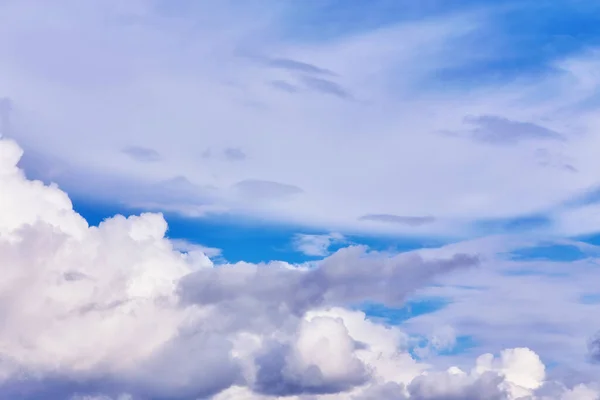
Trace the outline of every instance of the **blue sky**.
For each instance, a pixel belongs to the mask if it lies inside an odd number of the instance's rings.
[[[145,299],[157,304],[169,297],[178,307],[148,311],[147,319],[123,322],[137,338],[148,320],[166,327],[127,364],[128,382],[90,383],[93,392],[124,400],[105,387],[121,388],[135,399],[196,396],[218,400],[276,398],[269,384],[293,400],[312,393],[325,400],[379,396],[389,372],[360,351],[378,349],[377,339],[396,352],[389,359],[406,359],[403,397],[432,400],[419,390],[430,384],[420,373],[430,367],[441,373],[453,365],[474,373],[457,386],[469,393],[487,367],[506,384],[478,394],[486,398],[500,390],[505,399],[582,399],[598,387],[600,350],[594,352],[600,306],[600,177],[600,3],[582,0],[429,0],[315,1],[235,0],[169,1],[161,0],[56,2],[0,0],[0,195],[11,193],[0,205],[0,242],[12,247],[21,241],[69,270],[31,276],[31,285],[49,298],[5,307],[36,310],[36,304],[70,303],[47,312],[59,319],[64,310],[108,311]],[[138,369],[138,360],[153,359],[157,365],[195,349],[209,360],[225,360],[185,336],[186,329],[209,330],[178,319],[187,312],[199,321],[209,315],[221,350],[231,347],[240,364],[213,364],[222,374],[223,387],[182,387],[175,378],[153,387],[145,377],[159,370]],[[54,377],[45,336],[30,337],[36,353],[10,353],[17,360],[35,360],[21,367]],[[340,346],[337,365],[305,355],[314,337],[330,334],[336,344],[350,338],[357,345]],[[53,276],[90,276],[99,268],[108,270],[83,299],[84,289],[53,288]],[[78,380],[84,346],[64,352],[65,377]],[[40,266],[19,248],[0,249],[30,272]],[[98,365],[110,365],[110,372],[89,365],[89,376],[117,373],[124,364],[98,356]],[[314,363],[323,381],[313,388],[303,368]],[[14,396],[12,380],[0,381],[0,396]],[[285,363],[289,376],[267,374],[278,362]],[[80,319],[60,332],[81,336]],[[24,352],[13,338],[0,333],[0,342]],[[60,246],[63,236],[91,243]],[[181,374],[194,377],[196,363],[187,363]],[[101,353],[116,356],[122,343]],[[16,159],[28,181],[12,169]],[[540,397],[559,385],[565,392]],[[382,376],[365,378],[363,367]],[[486,352],[500,358],[488,365]],[[524,364],[521,374],[505,372]],[[93,228],[82,227],[77,213]],[[540,361],[549,373],[540,376]]]

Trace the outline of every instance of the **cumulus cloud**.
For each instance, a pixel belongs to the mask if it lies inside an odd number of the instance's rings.
[[[297,234],[294,239],[293,244],[295,249],[309,256],[324,256],[328,254],[330,246],[336,243],[341,243],[345,240],[344,236],[338,233],[331,233],[329,234],[324,234],[320,235],[316,234]]]
[[[73,209],[68,196],[54,185],[28,180],[17,166],[22,151],[13,141],[0,140],[0,301],[3,324],[0,333],[0,398],[93,400],[194,399],[273,399],[280,395],[290,399],[390,399],[409,398],[419,399],[482,398],[515,399],[533,395],[545,382],[544,367],[536,354],[527,349],[506,350],[498,357],[483,355],[469,374],[455,368],[441,373],[413,359],[407,350],[407,337],[399,328],[380,325],[368,319],[362,312],[347,310],[346,305],[368,300],[399,305],[409,293],[440,275],[478,265],[478,257],[462,254],[421,257],[416,254],[383,255],[360,247],[345,248],[307,268],[275,261],[261,266],[245,263],[216,266],[196,247],[166,239],[167,224],[160,214],[145,214],[129,217],[115,216],[92,228]],[[583,400],[596,389],[585,386],[559,389],[551,398],[562,398],[564,392]]]

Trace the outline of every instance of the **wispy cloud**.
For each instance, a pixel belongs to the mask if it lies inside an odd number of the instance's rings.
[[[122,150],[122,152],[137,161],[146,162],[156,162],[161,160],[161,156],[156,150],[144,147],[138,146],[128,146]]]
[[[279,58],[276,58],[268,60],[267,65],[274,68],[281,68],[286,70],[290,70],[295,72],[299,72],[317,75],[331,76],[335,76],[336,74],[326,69],[307,63],[295,60],[289,59]]]
[[[547,210],[595,183],[596,158],[591,150],[596,144],[594,112],[576,106],[593,95],[595,53],[564,53],[539,61],[553,68],[553,74],[521,75],[515,70],[510,81],[481,81],[479,85],[450,86],[441,72],[483,65],[503,55],[490,52],[475,37],[493,37],[497,43],[508,43],[510,33],[502,30],[507,11],[501,7],[456,8],[389,23],[377,29],[350,30],[320,41],[281,33],[280,23],[296,13],[288,7],[246,7],[244,13],[232,12],[227,3],[211,2],[184,11],[175,9],[169,15],[143,1],[137,9],[122,9],[94,2],[77,10],[65,4],[51,8],[65,29],[50,24],[40,16],[48,6],[38,1],[36,9],[13,3],[3,6],[2,47],[6,52],[17,45],[22,50],[1,56],[1,95],[11,97],[13,133],[27,149],[73,167],[54,174],[53,179],[78,191],[75,180],[108,180],[113,175],[124,181],[159,182],[179,175],[198,185],[215,187],[212,208],[271,220],[294,221],[327,229],[362,229],[381,232],[451,234],[480,219],[508,218]],[[231,190],[232,184],[251,180],[289,184],[302,189],[304,195],[277,204],[258,201],[245,205]],[[366,224],[356,218],[382,208],[391,215],[436,215],[436,222],[427,224]],[[202,148],[219,152],[233,146],[252,156],[237,164],[203,163]],[[133,166],[118,154],[143,136],[145,148],[128,152],[139,160],[154,161]],[[440,131],[464,132],[474,140],[455,140],[435,134]],[[128,203],[127,190],[98,193]],[[539,141],[550,156],[542,158],[530,147]],[[524,4],[509,13],[529,12]],[[511,146],[481,146],[481,141]],[[242,159],[228,151],[222,157]],[[258,59],[243,54],[267,54]],[[53,57],[40,57],[51,50]]]
[[[469,135],[475,140],[492,144],[502,144],[513,145],[523,140],[564,140],[565,138],[557,132],[534,123],[514,121],[501,117],[485,115],[484,116],[468,117],[464,120],[469,124],[477,126],[469,131]]]

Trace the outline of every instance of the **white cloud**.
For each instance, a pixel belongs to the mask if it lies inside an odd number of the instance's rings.
[[[464,35],[493,29],[497,10],[457,13],[314,43],[281,34],[281,24],[296,13],[297,2],[265,8],[251,1],[241,9],[226,1],[211,1],[181,9],[169,5],[170,13],[155,9],[152,2],[137,1],[135,7],[122,7],[116,2],[92,1],[85,2],[3,1],[0,16],[0,95],[12,99],[11,130],[32,153],[28,167],[43,176],[52,172],[56,180],[73,191],[140,205],[136,194],[145,189],[144,204],[197,215],[223,211],[332,229],[462,235],[465,224],[477,218],[499,218],[546,210],[596,183],[597,111],[579,107],[597,88],[597,52],[554,61],[557,73],[518,79],[514,82],[441,92],[433,89],[432,75],[447,68],[468,66],[476,57],[494,57],[483,49],[471,49]],[[495,137],[508,127],[557,132],[567,140],[546,140],[540,133],[506,147],[470,140],[462,134],[472,128],[465,117],[485,117],[477,130]],[[154,185],[178,177],[186,177],[191,185],[181,199],[165,198],[165,190]],[[155,163],[141,162],[121,153],[132,145],[154,150],[162,156]],[[393,224],[359,219],[366,215],[394,215],[397,221],[436,217],[427,224]],[[220,150],[237,148],[248,156],[236,162],[216,157],[201,157],[207,149]],[[260,196],[246,186],[243,182],[262,182]],[[286,82],[288,91],[277,90],[271,82]],[[535,157],[541,147],[545,155],[542,162]],[[570,164],[578,173],[559,166]]]
[[[333,233],[329,234],[324,234],[320,235],[316,234],[297,234],[294,239],[293,244],[296,250],[301,252],[309,256],[324,256],[329,254],[329,248],[334,244],[344,243],[345,239],[344,236],[338,233]]]
[[[583,205],[579,207],[570,209],[564,209],[555,213],[554,218],[554,222],[558,230],[566,235],[573,236],[592,234],[593,233],[598,232],[600,225],[600,204],[591,204]]]
[[[447,372],[437,372],[430,366],[415,361],[406,350],[407,336],[396,327],[387,327],[366,319],[363,313],[333,306],[370,300],[398,303],[413,290],[440,275],[470,266],[477,261],[473,256],[443,253],[436,259],[431,252],[426,261],[415,254],[389,255],[365,252],[360,246],[347,248],[319,262],[315,269],[296,269],[281,262],[257,266],[245,263],[215,267],[208,263],[200,267],[164,237],[167,226],[160,214],[145,214],[127,218],[116,216],[93,228],[72,210],[67,195],[57,188],[26,179],[15,166],[21,152],[16,143],[0,139],[0,271],[3,277],[0,287],[0,312],[4,321],[0,333],[0,399],[45,397],[83,399],[202,398],[213,395],[215,399],[268,399],[278,395],[300,400],[311,394],[318,400],[383,397],[424,399],[457,398],[487,398],[512,399],[533,393],[545,381],[544,368],[536,354],[527,349],[505,350],[497,360],[489,354],[478,359],[475,370],[466,375],[455,368]],[[549,397],[587,399],[595,390],[591,385],[571,389],[560,387]]]
[[[457,339],[455,329],[448,325],[434,331],[427,339],[426,345],[418,347],[414,350],[416,355],[422,359],[429,357],[433,354],[440,352],[440,351],[451,350],[455,347]]]
[[[209,257],[216,257],[222,254],[222,250],[221,249],[203,246],[189,241],[184,239],[171,239],[171,243],[174,245],[175,249],[179,251],[188,253],[193,252],[201,252]]]

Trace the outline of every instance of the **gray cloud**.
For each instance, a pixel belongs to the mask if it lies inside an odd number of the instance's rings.
[[[595,363],[600,363],[600,332],[591,338],[588,344],[588,354],[591,361]]]
[[[192,325],[187,330],[183,330],[176,338],[147,362],[145,366],[134,379],[134,393],[144,399],[193,399],[206,398],[221,391],[242,380],[240,366],[231,356],[232,344],[230,339],[216,332],[211,332],[199,325]],[[206,366],[210,366],[210,373],[207,373]],[[188,378],[181,381],[182,375]]]
[[[334,76],[337,75],[329,70],[321,68],[312,64],[307,63],[291,59],[283,58],[275,58],[267,60],[267,65],[273,68],[283,69],[292,71],[317,75]]]
[[[302,77],[302,82],[309,88],[316,91],[326,94],[332,95],[340,98],[347,99],[352,98],[351,94],[345,90],[342,86],[337,83],[330,80],[309,76]]]
[[[479,116],[466,117],[464,122],[476,126],[468,132],[469,136],[475,140],[492,144],[499,144],[512,145],[524,140],[564,140],[564,137],[560,133],[536,124],[528,122],[515,121],[503,117],[488,115],[483,115]]]
[[[352,400],[371,400],[375,399],[380,400],[406,400],[407,398],[405,394],[405,388],[403,385],[393,382],[387,382],[383,384],[374,385],[369,388],[363,393],[359,395],[352,397]]]
[[[438,373],[420,376],[414,379],[408,387],[411,399],[418,400],[507,400],[511,398],[507,392],[500,385],[504,378],[493,372],[486,372],[476,379],[467,376],[444,373]]]
[[[397,306],[413,291],[438,275],[459,269],[472,267],[478,264],[478,258],[459,254],[446,258],[424,260],[415,254],[402,254],[394,256],[368,252],[362,247],[350,247],[339,251],[321,262],[314,269],[292,269],[282,263],[271,263],[264,266],[242,263],[215,268],[200,269],[186,276],[180,282],[178,291],[183,305],[197,304],[218,310],[219,323],[210,330],[226,333],[240,330],[265,334],[269,334],[275,331],[296,331],[306,312],[312,309],[331,305],[358,304],[364,301],[374,301]],[[359,361],[342,375],[325,376],[318,367],[312,364],[299,367],[294,363],[288,344],[284,342],[269,342],[263,344],[255,361],[258,368],[254,391],[272,395],[291,395],[332,393],[347,390],[368,380],[368,369]]]
[[[247,158],[247,156],[241,149],[237,148],[227,148],[225,149],[224,149],[223,153],[226,158],[231,161],[239,161],[243,160]]]
[[[351,374],[343,375],[337,379],[327,379],[319,368],[314,364],[302,371],[290,371],[288,361],[292,355],[288,345],[274,343],[261,355],[256,360],[258,365],[257,378],[254,389],[256,392],[273,396],[292,396],[306,394],[332,394],[346,391],[358,385],[366,383],[369,378],[367,371],[362,363],[357,364],[357,368]]]
[[[185,302],[204,304],[242,304],[253,298],[260,303],[285,306],[285,312],[300,316],[309,309],[328,305],[353,304],[358,302],[370,300],[388,304],[401,304],[407,294],[427,282],[435,276],[458,269],[473,267],[480,263],[477,256],[459,254],[443,259],[425,260],[415,254],[402,254],[388,258],[365,252],[365,248],[359,246],[344,248],[322,261],[317,268],[309,270],[291,270],[282,268],[275,265],[269,268],[246,265],[238,265],[235,269],[223,268],[197,271],[182,280],[180,292]],[[256,313],[250,310],[250,314]]]
[[[75,378],[62,375],[57,373],[50,376],[41,377],[38,379],[25,379],[5,381],[0,386],[0,400],[6,400],[19,399],[23,400],[58,399],[71,399],[74,394],[79,393],[84,393],[92,395],[101,393],[109,399],[116,398],[118,392],[114,390],[114,382],[107,380],[90,378],[83,380],[79,380]]]
[[[302,189],[296,186],[287,184],[264,180],[257,180],[249,179],[238,182],[234,186],[234,188],[239,191],[242,196],[247,196],[251,198],[269,199],[282,198],[303,193]]]
[[[161,156],[156,150],[144,147],[138,146],[128,146],[122,150],[123,153],[138,161],[143,162],[157,162],[161,160]]]
[[[366,214],[368,215],[361,216],[358,220],[367,221],[371,221],[387,223],[406,225],[413,226],[419,226],[429,224],[434,222],[435,218],[431,216],[401,216],[390,214]]]
[[[0,384],[0,400],[20,399],[27,400],[54,399],[73,399],[75,394],[81,395],[81,400],[88,399],[100,400],[121,399],[118,393],[127,393],[135,399],[177,400],[207,398],[241,381],[240,368],[230,355],[231,342],[220,334],[197,332],[187,332],[180,335],[149,359],[144,367],[136,371],[133,376],[121,376],[110,374],[71,374],[67,376],[59,373],[43,375],[36,379],[21,379],[5,381]],[[210,365],[210,374],[206,370],[206,365]],[[182,375],[187,379],[181,380]]]

